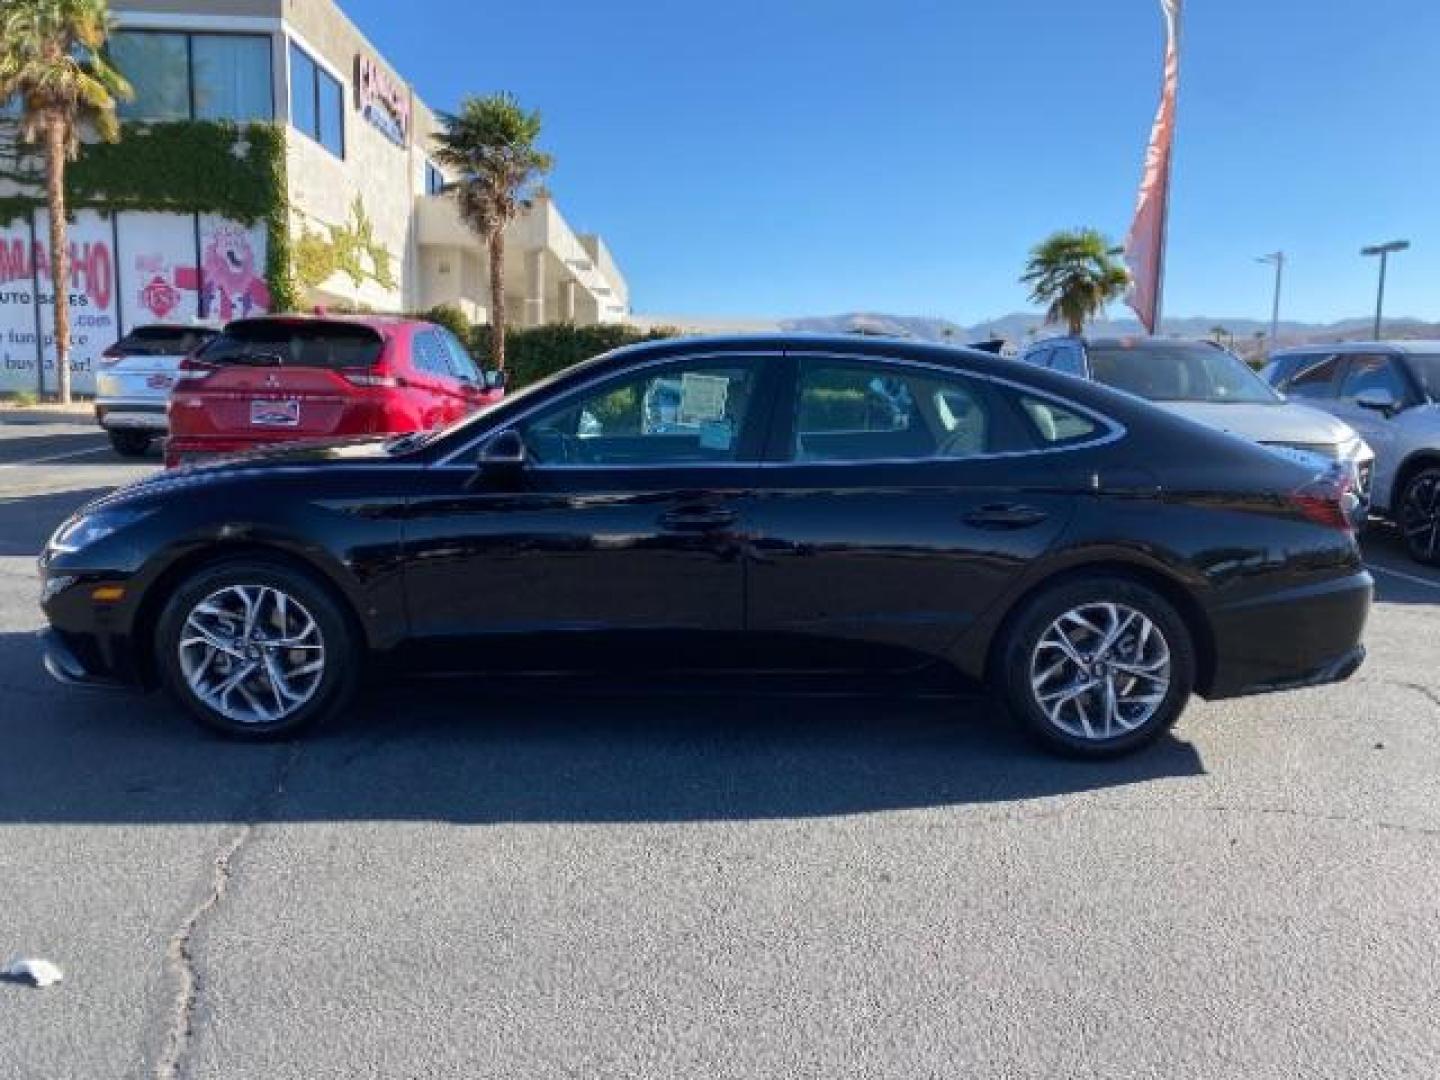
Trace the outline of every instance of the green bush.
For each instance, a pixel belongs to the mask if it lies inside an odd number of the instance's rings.
[[[518,389],[600,354],[626,345],[676,336],[677,331],[666,329],[643,331],[625,324],[604,324],[582,327],[564,322],[529,328],[510,328],[506,335],[506,349],[511,389]],[[468,341],[472,353],[482,365],[487,364],[490,353],[490,326],[480,324],[471,330]]]
[[[450,304],[441,304],[419,314],[418,318],[447,328],[462,342],[469,342],[472,334],[473,328],[469,319],[458,306]]]

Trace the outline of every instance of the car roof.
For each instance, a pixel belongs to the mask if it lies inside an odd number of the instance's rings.
[[[1411,354],[1427,354],[1440,353],[1440,340],[1430,339],[1405,340],[1321,342],[1289,347],[1277,351],[1272,355],[1276,356],[1322,352],[1341,354],[1385,351]]]
[[[393,328],[435,325],[423,320],[394,315],[315,312],[317,313],[280,313],[257,315],[232,321],[226,327],[262,323],[280,323],[363,326],[378,331]]]

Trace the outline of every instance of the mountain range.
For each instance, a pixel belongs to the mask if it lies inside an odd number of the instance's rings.
[[[1015,344],[1060,332],[1058,327],[1044,325],[1042,314],[1018,312],[967,326],[942,318],[909,316],[872,312],[853,312],[830,316],[813,316],[779,320],[782,329],[817,332],[858,332],[903,336],[925,341],[965,343],[1000,337]],[[1212,337],[1223,327],[1225,339],[1243,352],[1258,347],[1257,334],[1269,336],[1270,324],[1267,319],[1191,317],[1163,320],[1162,335],[1186,338]],[[1372,335],[1373,319],[1355,318],[1330,323],[1280,322],[1278,337],[1281,346],[1340,340],[1368,339]],[[1440,323],[1405,318],[1385,319],[1386,338],[1440,338]],[[1091,323],[1086,332],[1094,336],[1128,336],[1144,333],[1138,322],[1132,319],[1106,320]]]

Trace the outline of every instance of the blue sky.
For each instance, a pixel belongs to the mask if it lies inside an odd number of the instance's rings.
[[[1029,246],[1052,229],[1087,223],[1120,238],[1127,227],[1158,87],[1162,28],[1157,0],[788,0],[627,0],[501,4],[478,0],[340,0],[343,6],[432,106],[450,108],[463,93],[509,89],[545,115],[545,144],[558,159],[551,185],[572,226],[604,233],[631,282],[636,310],[665,313],[784,316],[860,309],[947,316],[969,324],[1026,306],[1017,278]],[[1403,235],[1415,248],[1393,261],[1387,312],[1440,319],[1440,6],[1424,0],[1187,0],[1167,304],[1171,315],[1268,316],[1270,271],[1252,257],[1282,247],[1291,255],[1285,315],[1310,321],[1366,314],[1374,304],[1375,262],[1357,256],[1362,245]]]

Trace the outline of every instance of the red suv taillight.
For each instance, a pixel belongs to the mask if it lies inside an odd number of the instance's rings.
[[[192,356],[186,356],[182,360],[177,369],[175,377],[177,386],[183,385],[192,386],[203,381],[215,372],[216,368]]]
[[[1291,494],[1288,501],[1309,520],[1318,524],[1348,532],[1355,530],[1352,518],[1360,503],[1349,470],[1337,468],[1316,478]]]
[[[359,386],[377,388],[396,388],[401,385],[400,381],[392,375],[381,365],[370,369],[358,368],[349,368],[341,369],[341,375],[352,384]]]

